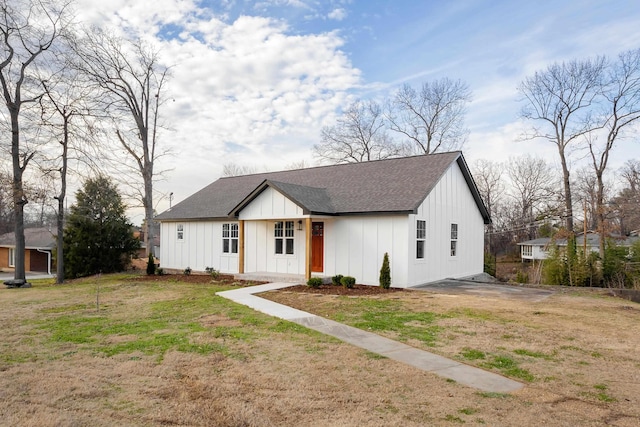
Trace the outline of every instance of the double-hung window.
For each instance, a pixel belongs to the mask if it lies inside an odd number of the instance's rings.
[[[275,223],[274,231],[275,243],[275,254],[285,254],[290,255],[294,254],[294,221],[279,221]]]
[[[451,257],[456,256],[457,252],[458,230],[458,224],[453,224],[452,222],[451,227],[451,249],[450,253]]]
[[[222,235],[223,249],[223,253],[229,253],[238,254],[238,223],[224,223],[222,226]]]
[[[177,227],[177,236],[176,236],[178,241],[183,241],[184,239],[184,225],[182,224],[178,224]]]
[[[422,220],[417,220],[416,229],[416,258],[421,259],[425,258],[425,250],[426,228],[426,221]]]

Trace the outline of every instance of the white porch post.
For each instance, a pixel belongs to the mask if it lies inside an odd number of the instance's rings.
[[[309,216],[305,221],[305,279],[308,280],[311,278],[312,248],[312,221]]]
[[[238,237],[239,241],[238,256],[238,274],[244,274],[245,258],[245,253],[244,230],[244,220],[239,220],[239,232]]]

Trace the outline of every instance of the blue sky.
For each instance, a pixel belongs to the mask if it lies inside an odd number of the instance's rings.
[[[474,0],[449,1],[371,0],[223,0],[219,1],[171,0],[111,0],[80,0],[79,19],[104,26],[113,25],[129,34],[137,34],[161,46],[165,62],[174,66],[170,90],[175,101],[164,113],[173,130],[163,135],[165,144],[175,152],[163,166],[173,169],[158,186],[159,212],[169,207],[163,195],[173,192],[176,203],[219,177],[224,163],[235,163],[273,171],[302,160],[313,165],[311,147],[319,141],[321,127],[333,124],[341,108],[357,98],[385,99],[405,82],[414,85],[444,77],[466,81],[473,94],[466,121],[472,133],[463,150],[469,164],[478,159],[503,160],[528,152],[554,162],[556,156],[553,145],[542,141],[517,142],[526,124],[519,119],[520,104],[516,88],[523,78],[556,62],[599,55],[615,56],[622,51],[640,47],[640,3],[636,0],[604,1],[591,0],[521,1]],[[628,157],[640,157],[640,141],[630,142],[613,157],[617,167]]]

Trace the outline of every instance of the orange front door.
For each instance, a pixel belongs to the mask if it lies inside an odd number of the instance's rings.
[[[323,260],[324,250],[324,222],[312,222],[312,245],[311,247],[312,251],[311,270],[314,272],[323,272],[323,268],[324,264]]]

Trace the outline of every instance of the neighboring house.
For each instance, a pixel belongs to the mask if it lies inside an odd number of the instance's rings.
[[[53,250],[56,246],[56,236],[47,228],[28,228],[24,230],[25,238],[25,270],[35,272],[44,272],[51,274],[53,267]],[[15,232],[0,235],[0,269],[5,270],[14,268],[15,258]]]
[[[531,240],[519,243],[520,249],[521,258],[524,262],[524,260],[542,260],[547,258],[549,246],[551,242],[551,238],[539,238],[537,239]]]
[[[147,258],[146,252],[145,233],[144,228],[145,230],[144,222],[143,225],[136,228],[133,234],[140,242],[140,248],[137,253],[137,258]],[[154,221],[153,227],[152,252],[155,257],[159,257],[160,237],[160,229],[159,224]]]
[[[164,269],[181,271],[189,267],[194,271],[204,271],[208,266],[225,273],[256,273],[293,275],[301,279],[317,276],[351,275],[361,284],[377,285],[384,252],[389,253],[393,287],[408,287],[447,278],[460,278],[483,273],[484,225],[491,222],[461,152],[452,152],[402,158],[221,178],[156,217],[161,224],[161,264]]]
[[[540,238],[519,243],[521,256],[521,260],[543,260],[547,258],[550,246],[554,243],[560,248],[566,248],[567,244],[567,238],[553,240],[552,238]],[[586,234],[580,233],[576,235],[576,245],[578,249],[586,247],[587,251],[599,253],[600,235],[594,232],[587,232]],[[623,236],[609,236],[610,239],[620,246],[631,247],[635,241],[640,238],[636,236],[625,237]]]

